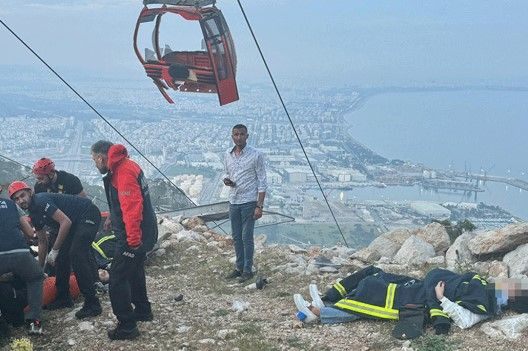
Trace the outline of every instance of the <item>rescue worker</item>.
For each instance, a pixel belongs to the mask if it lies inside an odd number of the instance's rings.
[[[370,266],[343,279],[334,284],[321,299],[318,295],[317,288],[310,287],[310,294],[313,300],[311,305],[305,301],[300,294],[294,294],[294,300],[297,308],[307,316],[306,322],[316,321],[319,316],[323,323],[347,322],[361,318],[376,318],[392,320],[399,320],[399,310],[408,305],[423,305],[426,310],[437,334],[446,334],[450,328],[451,318],[460,328],[467,328],[498,313],[501,308],[508,307],[515,311],[525,313],[528,309],[526,291],[510,291],[508,298],[504,299],[503,289],[490,284],[475,273],[459,274],[442,269],[435,269],[429,272],[423,281],[409,277],[389,274],[376,267]]]
[[[39,247],[39,259],[42,263],[45,257],[45,261],[56,268],[57,299],[46,307],[50,309],[57,309],[73,307],[73,303],[69,291],[69,282],[71,267],[76,277],[79,288],[84,298],[83,307],[74,315],[79,319],[100,315],[102,310],[98,299],[95,295],[94,278],[95,278],[93,262],[90,258],[91,252],[91,244],[99,227],[101,219],[99,210],[88,198],[64,194],[42,193],[35,194],[27,184],[21,181],[15,181],[8,188],[9,196],[23,209],[28,211],[31,221],[37,232],[37,236],[41,238],[45,224],[55,229],[59,232],[51,250],[46,257],[47,247]]]
[[[35,193],[47,192],[56,193],[61,193],[86,197],[83,187],[79,178],[72,174],[62,170],[56,170],[54,162],[48,158],[40,158],[33,166],[32,171],[35,175],[36,181],[34,188]]]
[[[44,273],[31,253],[22,232],[29,238],[33,235],[33,231],[30,225],[19,213],[14,202],[8,199],[0,198],[0,275],[7,273],[13,273],[22,281],[26,284],[27,292],[27,301],[30,307],[25,316],[26,323],[29,334],[39,335],[42,334],[42,325],[40,320]],[[3,306],[3,308],[12,306]]]
[[[91,152],[95,165],[102,174],[106,174],[103,179],[110,211],[111,224],[116,238],[116,247],[110,269],[109,293],[113,311],[118,320],[118,325],[113,329],[108,331],[108,337],[112,340],[134,339],[138,336],[137,321],[149,321],[153,319],[151,305],[147,296],[144,265],[147,252],[153,248],[158,236],[157,221],[151,201],[148,187],[143,172],[137,163],[129,159],[126,148],[122,145],[102,140],[92,145]],[[135,309],[131,308],[133,302]]]

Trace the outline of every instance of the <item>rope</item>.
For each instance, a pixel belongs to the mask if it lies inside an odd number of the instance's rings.
[[[270,69],[261,49],[258,41],[255,35],[251,25],[245,12],[240,0],[237,0],[238,4],[259,52],[261,58],[263,62],[274,87],[286,115],[307,161],[310,168],[324,199],[329,210],[342,237],[345,244],[348,248],[348,244],[346,240],[339,224],[331,207],[313,167],[311,163],[296,129],[284,102]]]

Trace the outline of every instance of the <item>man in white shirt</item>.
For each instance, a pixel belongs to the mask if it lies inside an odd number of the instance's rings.
[[[246,125],[238,124],[232,128],[232,139],[235,145],[226,152],[224,161],[225,175],[223,181],[226,186],[230,187],[230,194],[229,199],[230,203],[229,212],[236,256],[236,266],[234,271],[227,276],[228,279],[239,278],[239,282],[245,282],[253,277],[254,237],[253,239],[255,221],[262,217],[263,207],[267,185],[264,155],[259,151],[247,145],[248,134]]]

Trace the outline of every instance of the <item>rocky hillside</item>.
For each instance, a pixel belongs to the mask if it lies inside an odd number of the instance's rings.
[[[456,269],[477,269],[487,277],[527,275],[528,263],[528,223],[521,223],[492,232],[465,233],[450,246],[448,234],[442,226],[436,223],[417,230],[399,230],[384,234],[368,247],[358,252],[342,247],[327,248],[266,245],[266,236],[256,235],[256,263],[258,274],[270,280],[263,290],[257,290],[254,283],[243,285],[222,278],[232,267],[234,253],[230,239],[209,230],[197,219],[186,219],[181,224],[176,220],[160,219],[160,248],[148,262],[147,284],[155,316],[154,322],[144,322],[139,325],[141,336],[135,341],[108,341],[105,331],[115,324],[108,297],[102,295],[104,313],[97,318],[81,322],[75,319],[74,312],[44,312],[45,336],[31,339],[35,350],[307,350],[520,350],[527,349],[528,314],[520,315],[509,314],[464,331],[454,326],[447,337],[436,337],[430,328],[426,336],[411,342],[398,341],[389,335],[395,324],[385,321],[364,320],[342,325],[327,326],[317,325],[303,325],[294,318],[295,311],[292,296],[297,291],[308,297],[308,283],[315,282],[322,291],[338,278],[374,262],[388,271],[420,276],[431,267],[450,266]],[[13,336],[22,338],[26,333],[16,330]],[[453,259],[453,252],[458,252],[459,258]],[[80,308],[82,302],[78,301],[75,307]]]

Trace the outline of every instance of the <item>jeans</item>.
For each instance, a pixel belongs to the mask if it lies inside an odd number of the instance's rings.
[[[27,289],[29,310],[24,318],[33,320],[34,319],[40,320],[44,277],[42,269],[29,251],[26,253],[18,253],[0,254],[0,275],[5,273],[12,272],[21,278],[26,283]]]
[[[331,307],[324,307],[320,309],[320,320],[322,324],[330,324],[345,323],[353,321],[359,319],[360,317],[351,313],[348,313],[338,309]]]
[[[91,245],[95,237],[101,221],[100,212],[94,205],[87,213],[85,217],[81,220],[72,228],[64,241],[57,257],[55,269],[56,269],[56,275],[57,299],[67,299],[69,296],[69,278],[72,267],[75,274],[80,291],[85,299],[85,303],[91,304],[96,300],[94,287],[96,266],[93,257],[93,250]]]
[[[136,321],[134,315],[134,311],[131,304],[133,303],[138,314],[147,314],[151,312],[151,307],[147,297],[145,271],[144,266],[146,255],[144,252],[139,252],[132,258],[123,256],[123,248],[117,248],[110,268],[110,272],[109,293],[113,312],[122,327],[126,329],[131,329],[136,327]]]
[[[242,204],[230,204],[229,209],[229,216],[230,218],[236,256],[236,268],[242,272],[252,272],[254,249],[254,227],[255,223],[254,214],[257,202],[255,201]]]

